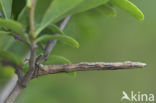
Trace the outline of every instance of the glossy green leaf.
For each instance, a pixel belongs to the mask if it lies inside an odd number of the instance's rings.
[[[0,50],[0,60],[6,60],[12,63],[14,63],[18,65],[23,65],[22,58],[19,57],[8,51]]]
[[[110,0],[110,2],[114,5],[115,5],[120,8],[126,11],[132,15],[138,20],[140,20],[138,21],[144,20],[144,16],[140,9],[136,7],[133,3],[127,0]]]
[[[49,25],[54,22],[54,20],[60,17],[72,9],[79,4],[82,0],[55,0],[51,2],[50,6],[49,6],[47,11],[46,11],[44,16],[40,25],[37,29],[36,33],[34,33],[38,35],[44,28],[45,28]]]
[[[65,44],[69,45],[69,46],[78,48],[79,46],[79,44],[76,40],[69,36],[63,35],[44,35],[46,34],[43,35],[40,37],[36,39],[36,43],[44,41],[53,40],[58,40],[64,43]]]
[[[11,18],[11,14],[12,6],[12,0],[0,0],[0,7],[2,10],[4,17],[8,19]]]
[[[47,65],[58,64],[70,64],[71,62],[71,61],[64,57],[55,55],[50,55],[50,56],[47,61],[46,60],[43,64]],[[72,73],[67,73],[69,76],[76,77],[76,72],[70,72]]]
[[[62,30],[61,31],[59,27],[58,27],[54,24],[52,24],[51,27],[52,32],[55,33],[61,34],[64,35],[64,32]]]
[[[14,33],[23,34],[24,34],[22,25],[18,22],[12,20],[4,19],[0,19],[0,27],[4,28],[5,29],[13,31]]]

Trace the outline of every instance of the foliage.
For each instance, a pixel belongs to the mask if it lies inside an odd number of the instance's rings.
[[[61,20],[65,17],[69,15],[74,15],[80,13],[98,13],[103,14],[107,16],[114,16],[116,15],[115,6],[116,6],[129,13],[133,16],[138,20],[143,20],[144,16],[142,12],[131,2],[127,0],[47,0],[45,1],[41,0],[37,0],[36,2],[35,19],[35,39],[36,43],[40,45],[44,45],[48,40],[59,40],[59,41],[69,45],[69,46],[78,48],[79,44],[76,40],[69,36],[61,30],[60,30],[58,26],[57,26]],[[23,39],[29,42],[30,38],[29,27],[30,29],[29,22],[29,14],[28,10],[30,9],[31,4],[30,0],[0,0],[0,11],[1,15],[0,22],[0,35],[2,38],[0,42],[1,44],[8,45],[7,49],[2,46],[0,48],[2,51],[0,57],[0,58],[5,59],[9,61],[19,65],[19,63],[23,64],[23,60],[20,58],[15,58],[22,55],[26,55],[28,52],[28,48],[26,48],[22,45],[12,38],[16,35],[20,35]],[[51,57],[47,62],[51,63],[53,59],[60,61],[62,60],[69,61],[62,57],[58,57],[54,56],[52,60]],[[7,38],[6,37],[11,41],[9,42],[3,41]],[[24,50],[20,53],[22,54],[17,53],[19,50]],[[11,52],[11,53],[4,52],[4,50]],[[57,33],[59,35],[53,35]],[[68,62],[62,62],[65,63],[70,63]]]

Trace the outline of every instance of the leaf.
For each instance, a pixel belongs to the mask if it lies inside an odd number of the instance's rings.
[[[72,62],[64,57],[55,55],[50,55],[47,61],[46,60],[43,64],[47,65],[58,64],[70,64]]]
[[[21,11],[19,15],[18,16],[17,20],[25,27],[23,28],[27,28],[29,25],[29,11],[27,7],[24,7]]]
[[[13,0],[12,9],[12,14],[15,20],[17,20],[18,17],[21,11],[22,11],[26,4],[26,0]]]
[[[13,31],[14,33],[23,34],[24,34],[22,25],[18,22],[12,20],[4,19],[0,19],[0,27],[4,28],[5,29]]]
[[[42,19],[45,13],[50,5],[53,1],[54,0],[36,0],[35,14],[35,26],[37,29],[40,25]]]
[[[23,59],[19,57],[8,51],[0,50],[0,60],[6,60],[12,63],[14,63],[18,65],[22,65],[23,64],[22,60]]]
[[[74,47],[79,48],[79,44],[76,40],[69,36],[63,35],[49,35],[45,34],[40,37],[36,39],[36,43],[43,41],[54,40],[59,40],[64,43],[72,47]]]
[[[12,0],[0,0],[0,6],[3,12],[4,17],[8,19],[11,18],[11,14],[12,6]]]
[[[43,64],[47,65],[58,64],[69,64],[72,62],[64,57],[55,55],[50,55],[47,61],[46,60]],[[76,77],[76,72],[71,72],[66,74],[70,75],[68,76]]]
[[[52,1],[50,5],[45,13],[45,14],[42,20],[40,25],[37,29],[35,34],[37,35],[45,28],[49,25],[54,22],[54,20],[60,17],[72,9],[79,4],[82,0],[56,0]]]
[[[107,4],[106,3],[110,0],[82,0],[80,3],[70,10],[61,16],[57,17],[54,22],[55,23],[59,21],[69,15],[73,15],[79,13],[84,12],[97,7],[101,5]]]
[[[112,17],[116,16],[116,11],[115,10],[111,5],[105,4],[106,5],[102,5],[96,8],[92,9],[89,9],[91,10],[84,12],[90,15],[91,16],[98,16],[96,17],[103,16],[112,16]]]
[[[51,27],[52,32],[55,33],[61,34],[64,35],[64,32],[62,30],[61,31],[59,27],[58,27],[54,24],[52,24]]]
[[[136,7],[133,3],[127,0],[110,0],[110,2],[114,5],[115,5],[120,8],[126,11],[132,15],[138,20],[140,20],[138,21],[144,20],[144,16],[140,9]]]
[[[8,49],[10,51],[16,56],[21,58],[25,58],[25,57],[28,53],[30,48],[28,46],[21,42],[16,40],[14,40],[14,41]]]
[[[4,78],[13,76],[15,73],[14,69],[13,68],[9,66],[5,67],[0,65],[0,78]]]
[[[105,4],[110,0],[83,0],[83,2],[82,2],[69,12],[71,12],[71,14],[74,14],[86,11],[97,7],[101,5]]]
[[[3,32],[0,36],[1,37],[0,40],[0,49],[6,50],[12,45],[15,40],[15,39],[8,35],[5,35],[8,33],[4,33],[3,35]],[[6,41],[7,41],[7,42],[6,43]]]
[[[0,35],[10,35],[10,32],[2,31],[0,31]]]

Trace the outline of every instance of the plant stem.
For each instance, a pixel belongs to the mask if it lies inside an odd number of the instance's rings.
[[[35,58],[37,46],[36,44],[32,44],[31,49],[30,47],[31,51],[31,55],[29,61],[29,69],[25,76],[24,77],[22,81],[21,86],[25,88],[29,81],[32,77],[35,70]]]
[[[24,38],[17,34],[16,33],[13,37],[17,40],[21,41],[22,42],[30,47],[30,45]]]
[[[31,0],[31,7],[29,9],[29,17],[30,31],[30,37],[31,35],[33,39],[35,36],[34,32],[35,34],[35,29],[34,16],[35,12],[34,14],[35,10],[35,0]]]
[[[25,76],[24,77],[22,83],[21,82],[22,87],[26,87],[26,86],[33,75],[33,74],[35,70],[35,59],[37,46],[35,42],[35,33],[34,35],[35,29],[34,19],[35,9],[35,0],[31,0],[31,7],[29,9],[29,16],[30,30],[30,39],[31,43],[30,48],[30,54],[29,65],[29,69]]]
[[[29,18],[30,30],[29,35],[30,33],[30,39],[31,43],[30,48],[30,54],[29,65],[29,69],[25,76],[23,77],[20,83],[17,82],[15,87],[10,94],[6,100],[5,103],[13,103],[16,99],[17,97],[20,93],[27,85],[29,81],[32,77],[35,70],[35,60],[36,50],[37,46],[34,41],[35,41],[35,33],[34,35],[35,29],[34,20],[35,4],[35,0],[31,0],[31,7],[29,9]],[[23,41],[22,39],[21,41]]]
[[[30,48],[30,54],[29,65],[29,69],[25,76],[24,76],[23,80],[21,84],[23,87],[27,87],[26,86],[31,78],[35,70],[35,58],[37,46],[35,43],[35,37],[34,39],[35,35],[34,33],[35,31],[34,17],[35,11],[35,0],[31,0],[31,7],[29,9],[29,17],[30,31],[30,39],[31,43]]]

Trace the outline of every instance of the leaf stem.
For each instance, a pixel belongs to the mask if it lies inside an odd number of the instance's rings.
[[[29,9],[29,16],[30,30],[30,35],[33,39],[35,37],[35,33],[34,35],[35,32],[35,28],[34,17],[35,12],[34,14],[35,10],[35,0],[31,0],[31,7]]]

